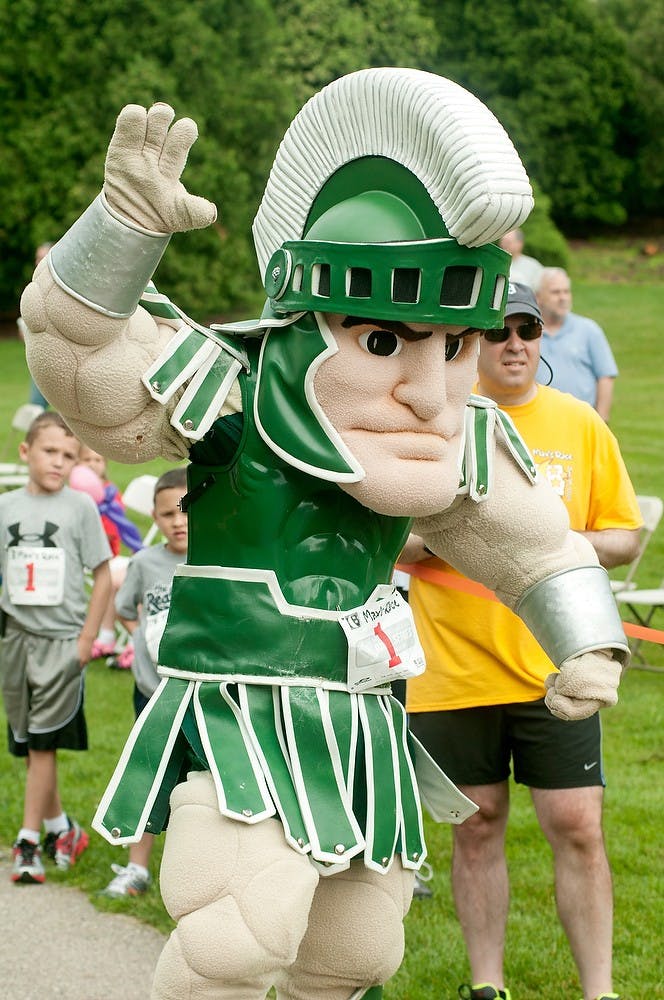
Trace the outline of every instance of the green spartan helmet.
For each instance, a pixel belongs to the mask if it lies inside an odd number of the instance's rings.
[[[267,329],[261,352],[256,407],[258,429],[270,447],[291,464],[323,479],[350,483],[364,478],[362,470],[316,404],[312,381],[321,361],[337,348],[319,314],[336,313],[372,319],[491,328],[502,325],[510,257],[493,242],[527,216],[532,203],[529,183],[510,140],[487,108],[457,85],[432,75],[406,69],[365,70],[340,79],[313,97],[292,123],[279,150],[253,230],[268,301],[259,325]],[[363,104],[376,109],[382,105],[380,132],[357,120]],[[305,153],[316,139],[328,161],[322,165]],[[477,179],[477,163],[486,146],[488,163]],[[486,143],[476,137],[478,122],[490,135]],[[502,159],[494,153],[499,139]],[[327,105],[335,110],[326,119]]]

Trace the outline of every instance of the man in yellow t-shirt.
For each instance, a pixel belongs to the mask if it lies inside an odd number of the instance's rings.
[[[503,605],[474,594],[412,578],[410,600],[428,665],[425,674],[408,682],[407,701],[411,729],[454,782],[481,807],[478,813],[453,830],[452,888],[469,956],[473,986],[464,988],[469,998],[510,998],[503,981],[503,956],[509,892],[504,843],[509,807],[508,779],[512,763],[515,780],[530,787],[538,821],[553,850],[558,911],[579,971],[585,1000],[616,997],[611,984],[612,920],[611,874],[601,831],[603,778],[599,713],[581,722],[563,722],[550,714],[543,701],[545,677],[556,669],[522,622]],[[572,528],[586,535],[606,569],[631,561],[636,552],[642,517],[614,435],[590,405],[535,382],[542,331],[541,314],[528,286],[510,284],[504,330],[485,331],[480,347],[478,392],[495,400],[510,415],[544,476],[566,504]],[[403,561],[427,559],[426,566],[456,573],[438,558],[429,558],[419,539],[411,536]]]

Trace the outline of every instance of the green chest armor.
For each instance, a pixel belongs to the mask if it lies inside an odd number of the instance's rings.
[[[252,420],[253,382],[249,376],[243,386],[243,426],[235,454],[228,460],[229,438],[221,419],[192,450],[187,503],[189,518],[189,548],[187,565],[180,568],[174,580],[170,615],[160,649],[160,665],[178,676],[194,675],[202,679],[252,679],[258,682],[281,677],[317,683],[345,684],[347,649],[339,614],[364,604],[377,586],[390,584],[395,560],[409,532],[410,519],[381,516],[360,505],[333,483],[317,479],[287,465],[265,446]]]

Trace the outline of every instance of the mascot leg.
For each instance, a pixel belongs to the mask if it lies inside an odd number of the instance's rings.
[[[158,960],[152,991],[153,1000],[263,1000],[279,969],[292,965],[307,927],[309,911],[319,877],[309,860],[286,845],[281,824],[270,819],[251,826],[221,817],[211,776],[206,772],[197,772],[175,789],[171,797],[171,814],[160,874],[162,899],[169,913],[178,923]]]
[[[405,871],[397,860],[387,874],[375,873],[356,861],[348,871],[320,879],[309,915],[309,923],[295,962],[278,981],[278,1000],[360,1000],[378,1000],[382,995],[382,987],[374,985],[383,983],[393,975],[401,963],[404,947],[403,920],[409,908],[412,897],[414,876],[412,871]]]

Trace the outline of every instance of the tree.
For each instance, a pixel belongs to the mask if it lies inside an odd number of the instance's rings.
[[[306,100],[325,85],[340,76],[364,68],[386,66],[422,67],[433,58],[436,48],[435,19],[421,12],[418,0],[281,0],[279,7],[282,19],[281,37],[275,48],[275,59],[287,82],[291,98],[290,119]]]
[[[442,7],[433,0],[422,0],[426,9],[439,9],[438,28],[441,38],[433,69],[454,79],[477,94],[495,113],[513,139],[530,173],[551,199],[554,218],[567,231],[587,225],[622,223],[626,219],[627,190],[632,168],[628,151],[635,141],[632,113],[635,87],[631,64],[622,37],[589,0],[514,0],[508,5],[499,0],[446,0]]]
[[[635,140],[631,148],[625,149],[625,155],[632,156],[633,168],[632,182],[628,189],[628,207],[634,216],[663,218],[664,212],[664,131],[661,126],[664,119],[664,7],[659,0],[600,0],[599,11],[609,18],[622,37],[630,57],[636,82],[632,128]]]
[[[200,138],[191,153],[188,175],[195,190],[220,205],[220,222],[209,230],[177,239],[178,253],[168,253],[158,271],[158,281],[186,310],[220,312],[244,303],[256,284],[256,268],[250,237],[250,225],[283,125],[284,92],[269,54],[278,23],[269,0],[191,0],[187,3],[172,0],[101,0],[89,5],[66,0],[0,0],[0,106],[4,130],[4,148],[0,163],[0,189],[4,192],[0,227],[4,255],[0,277],[0,312],[15,309],[18,296],[30,273],[34,247],[41,241],[58,239],[99,190],[103,177],[103,159],[117,113],[126,102],[149,105],[159,99],[173,104],[179,116],[190,114],[199,124]]]

